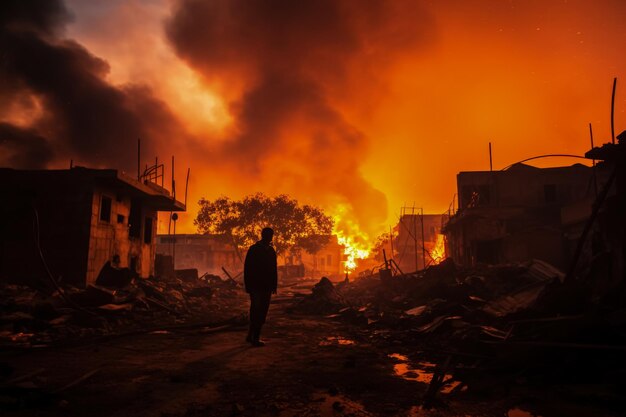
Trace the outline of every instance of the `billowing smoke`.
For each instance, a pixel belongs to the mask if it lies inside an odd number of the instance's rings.
[[[339,207],[363,229],[370,233],[387,217],[385,195],[365,180],[359,170],[361,162],[367,155],[369,138],[351,122],[349,111],[371,111],[366,100],[377,94],[376,88],[385,89],[377,75],[391,65],[396,54],[423,41],[431,26],[425,13],[410,2],[317,0],[313,1],[273,0],[178,0],[165,29],[178,55],[203,75],[207,83],[227,98],[235,122],[215,153],[245,175],[258,179],[268,191],[287,192],[330,208]]]
[[[109,84],[106,79],[109,68],[107,62],[93,55],[77,42],[63,38],[64,28],[73,17],[60,0],[5,0],[0,3],[0,97],[0,164],[23,168],[45,167],[62,158],[67,161],[71,158],[81,163],[97,166],[131,169],[136,165],[136,138],[143,138],[146,151],[167,148],[166,139],[176,133],[179,137],[183,130],[166,106],[154,97],[148,88],[136,85],[118,87]]]

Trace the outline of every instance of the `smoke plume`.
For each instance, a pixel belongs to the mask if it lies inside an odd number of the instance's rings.
[[[23,168],[42,168],[61,158],[71,159],[94,166],[105,166],[128,169],[134,169],[136,158],[134,150],[137,138],[144,138],[146,151],[167,148],[166,139],[174,132],[184,131],[165,105],[153,96],[148,88],[140,85],[114,86],[105,80],[109,69],[107,62],[93,55],[76,41],[63,38],[64,28],[73,17],[60,0],[6,0],[0,3],[0,94],[3,98],[0,104],[0,164]]]
[[[385,195],[366,181],[360,171],[360,163],[367,154],[369,139],[351,120],[347,109],[369,112],[368,99],[381,93],[384,88],[378,75],[391,65],[397,53],[422,43],[431,26],[426,14],[408,2],[360,1],[222,0],[212,1],[178,0],[166,27],[168,36],[178,55],[203,75],[207,83],[227,98],[235,122],[214,152],[244,175],[258,180],[262,187],[293,194],[354,218],[361,229],[371,225],[370,232],[387,217]]]

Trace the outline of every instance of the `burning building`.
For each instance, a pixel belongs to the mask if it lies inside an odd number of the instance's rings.
[[[174,199],[166,189],[148,180],[133,178],[118,170],[74,167],[67,170],[26,170],[0,169],[0,182],[3,186],[4,202],[0,211],[0,279],[42,285],[50,276],[58,281],[78,286],[95,283],[104,266],[109,265],[115,268],[126,268],[145,279],[154,273],[155,241],[158,211],[185,211],[184,204]]]
[[[486,171],[460,172],[457,176],[458,212],[451,218],[444,228],[451,257],[458,263],[464,265],[474,265],[478,263],[492,264],[523,261],[536,258],[565,269],[580,235],[575,232],[578,223],[589,214],[598,183],[603,183],[606,178],[605,171],[578,164],[565,167],[539,168],[519,163],[501,171]]]
[[[419,213],[414,207],[403,207],[397,227],[397,235],[394,239],[394,258],[399,267],[405,272],[423,269],[428,266],[441,262],[445,256],[445,250],[444,237],[442,233],[443,224],[448,220],[448,214],[427,214]]]

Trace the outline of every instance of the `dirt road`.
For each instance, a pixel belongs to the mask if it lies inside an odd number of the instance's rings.
[[[25,354],[3,353],[0,360],[14,367],[16,375],[36,374],[37,387],[46,387],[44,397],[38,390],[24,397],[24,409],[2,413],[11,416],[133,416],[137,417],[228,416],[398,416],[507,415],[519,417],[532,415],[515,408],[511,397],[498,402],[444,401],[445,407],[428,411],[419,408],[429,375],[427,361],[418,366],[408,358],[416,353],[416,347],[396,346],[392,343],[385,347],[371,345],[367,336],[356,328],[327,318],[295,315],[286,311],[288,303],[280,302],[271,306],[269,321],[264,331],[265,347],[253,348],[244,342],[246,329],[242,327],[214,332],[201,329],[158,332],[114,339],[101,343],[78,347],[50,349]]]

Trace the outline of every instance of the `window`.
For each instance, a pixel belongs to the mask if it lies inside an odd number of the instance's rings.
[[[327,265],[330,266],[332,265],[332,255],[328,254],[327,257]]]
[[[100,215],[100,219],[101,221],[110,222],[111,216],[112,199],[109,197],[103,195],[102,197],[101,195]]]
[[[141,232],[141,206],[139,200],[133,199],[131,203],[130,213],[129,218],[129,238],[140,238]]]
[[[131,257],[130,262],[130,270],[134,272],[137,272],[138,260],[138,258],[136,257]]]
[[[544,194],[545,202],[548,203],[552,203],[557,201],[557,189],[555,184],[547,184],[545,185],[544,186]]]
[[[144,234],[144,243],[148,244],[152,243],[153,227],[153,221],[151,217],[146,217],[145,219]]]
[[[120,224],[124,224],[125,218],[123,215],[118,214],[117,217],[117,223]]]

